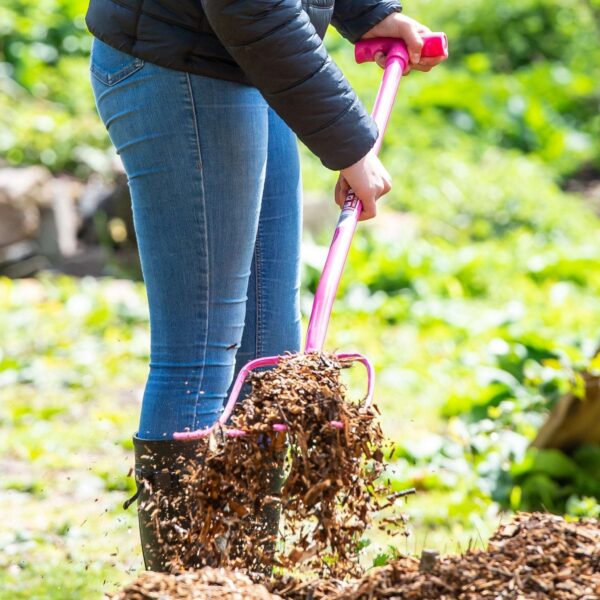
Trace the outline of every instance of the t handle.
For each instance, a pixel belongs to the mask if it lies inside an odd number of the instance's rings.
[[[375,61],[375,55],[379,52],[385,54],[387,59],[392,57],[399,58],[403,64],[403,70],[405,70],[409,62],[409,55],[405,42],[398,38],[376,38],[361,40],[355,44],[355,59],[358,64]],[[421,53],[421,57],[442,57],[446,58],[448,55],[448,45],[446,33],[436,32],[422,36],[424,44]]]
[[[347,196],[341,212],[318,286],[316,291],[307,331],[305,351],[322,351],[333,304],[353,237],[363,206],[351,190]],[[381,85],[377,95],[372,115],[379,131],[379,135],[371,151],[376,155],[379,151],[394,102],[400,81],[409,63],[409,57],[405,42],[396,38],[374,38],[360,41],[355,45],[355,55],[358,63],[374,61],[376,53],[380,51],[385,53],[387,57]],[[424,45],[422,56],[434,57],[447,57],[447,39],[444,33],[433,33],[423,37]]]

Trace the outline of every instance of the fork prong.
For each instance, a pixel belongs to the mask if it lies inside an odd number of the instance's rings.
[[[367,373],[367,391],[362,405],[366,408],[371,405],[374,391],[374,370],[372,364],[367,357],[359,353],[338,353],[335,355],[340,362],[359,362],[365,366]]]

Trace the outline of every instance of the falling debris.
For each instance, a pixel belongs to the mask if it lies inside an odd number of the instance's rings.
[[[357,548],[376,511],[384,507],[389,511],[380,526],[393,533],[401,532],[402,518],[393,514],[394,499],[386,486],[378,481],[383,469],[382,435],[375,410],[347,400],[341,377],[342,364],[332,356],[316,354],[284,356],[277,368],[253,374],[250,380],[252,391],[239,407],[229,428],[238,431],[239,437],[227,437],[222,430],[203,442],[196,464],[183,465],[183,491],[177,498],[161,497],[159,490],[146,510],[162,507],[160,514],[184,516],[157,523],[164,545],[170,547],[173,570],[223,566],[270,574],[271,565],[303,568],[317,575],[338,576],[360,573]],[[276,553],[277,531],[281,531]],[[280,513],[285,527],[280,528]],[[169,502],[174,511],[164,506]]]

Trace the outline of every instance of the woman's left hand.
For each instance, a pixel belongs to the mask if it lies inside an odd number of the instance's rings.
[[[426,34],[431,33],[430,29],[417,21],[401,13],[397,12],[389,15],[364,35],[363,39],[382,37],[400,38],[405,42],[409,53],[410,61],[405,72],[406,75],[411,70],[416,70],[426,72],[430,70],[446,58],[440,57],[422,58],[421,53],[423,46],[423,41],[422,36]],[[375,59],[380,67],[384,68],[385,64],[385,55],[380,52],[376,54]]]

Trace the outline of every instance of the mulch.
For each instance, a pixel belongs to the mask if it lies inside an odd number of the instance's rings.
[[[501,526],[490,540],[486,551],[470,551],[461,556],[450,556],[431,561],[420,561],[412,557],[402,557],[385,566],[372,569],[364,577],[347,580],[321,579],[309,581],[287,577],[256,584],[237,571],[205,568],[199,571],[168,574],[144,573],[134,582],[113,596],[112,600],[232,600],[242,599],[255,600],[371,600],[379,599],[436,600],[475,600],[488,598],[498,600],[600,600],[600,520],[568,521],[559,516],[537,513],[516,515],[511,523]]]
[[[172,599],[199,600],[281,600],[280,596],[269,592],[265,586],[251,581],[247,576],[240,572],[218,568],[205,567],[200,570],[171,574],[148,572],[142,573],[137,579],[115,595],[111,596],[112,600],[168,600]]]
[[[150,511],[164,546],[172,557],[172,570],[195,569],[206,566],[265,571],[264,565],[303,569],[321,576],[359,575],[361,571],[356,551],[357,545],[373,522],[372,515],[386,508],[386,518],[378,521],[378,526],[392,535],[402,532],[403,519],[397,507],[404,492],[392,494],[389,482],[379,480],[384,469],[383,436],[375,408],[349,401],[341,378],[342,364],[332,355],[312,353],[283,356],[276,368],[251,374],[251,392],[241,403],[232,420],[232,427],[246,434],[241,437],[226,437],[221,430],[200,444],[197,460],[182,466],[182,492],[177,495],[158,491],[144,509]],[[287,540],[274,551],[280,512],[283,516],[284,530],[278,538]],[[272,528],[260,515],[271,515]],[[287,430],[277,433],[273,425],[283,425]]]

